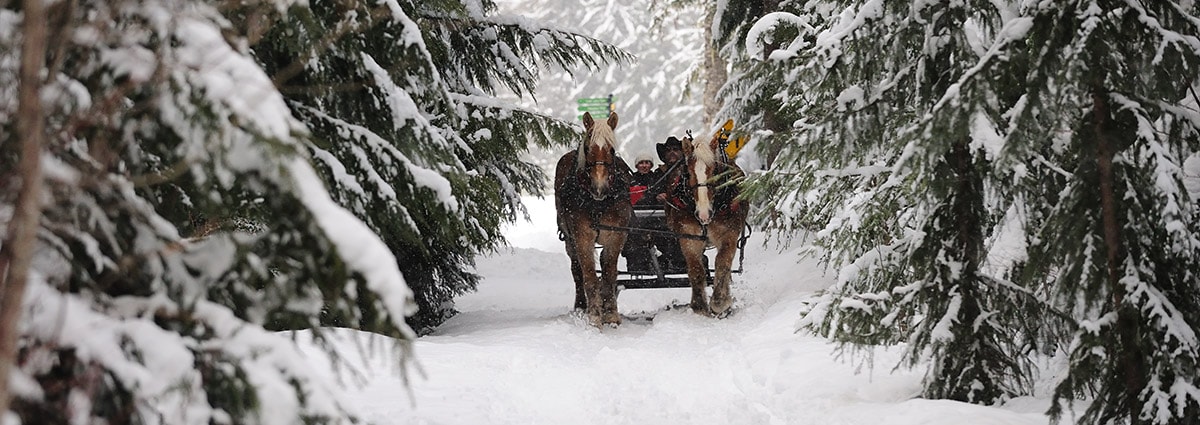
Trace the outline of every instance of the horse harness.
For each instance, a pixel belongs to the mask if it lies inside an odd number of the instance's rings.
[[[628,168],[623,169],[617,164],[618,158],[614,153],[610,161],[597,161],[588,163],[585,159],[584,150],[575,151],[577,168],[563,183],[561,200],[566,208],[572,210],[584,210],[588,212],[592,228],[599,229],[600,216],[615,203],[621,201],[629,201],[630,195],[627,189],[630,177],[622,178],[629,174]],[[610,169],[608,176],[608,188],[604,193],[604,197],[598,200],[593,198],[587,189],[587,184],[588,177],[585,171],[600,166]],[[559,240],[566,240],[567,234],[560,226],[559,233]]]
[[[691,172],[685,166],[675,174],[668,187],[668,207],[683,211],[691,211],[695,215],[696,190],[701,187],[708,187],[713,191],[712,199],[714,214],[727,214],[738,210],[741,206],[741,201],[736,198],[740,192],[736,183],[729,178],[737,169],[721,161],[715,161],[714,176],[704,182],[699,182],[695,185],[687,185]],[[678,166],[686,161],[680,160],[668,170],[668,174]]]

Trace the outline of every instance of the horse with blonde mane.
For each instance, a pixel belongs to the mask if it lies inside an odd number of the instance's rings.
[[[612,113],[606,121],[595,121],[588,112],[582,116],[587,136],[577,148],[563,155],[557,163],[554,184],[558,230],[570,260],[572,276],[576,287],[574,309],[585,311],[591,324],[598,327],[605,325],[616,326],[622,321],[617,308],[617,262],[627,236],[624,231],[599,229],[626,228],[632,212],[628,188],[632,177],[629,167],[615,152],[615,128],[618,122],[617,113]],[[594,253],[595,244],[601,245],[600,263],[601,277],[597,277]]]
[[[683,143],[684,163],[677,167],[668,179],[672,182],[668,189],[669,205],[666,211],[668,228],[679,235],[702,235],[702,238],[678,238],[685,259],[692,294],[690,306],[695,313],[720,317],[726,316],[732,307],[733,299],[730,291],[732,262],[738,247],[739,238],[747,222],[749,202],[739,198],[740,190],[738,184],[745,177],[742,170],[719,154],[719,133],[709,141],[696,141],[689,136]],[[708,268],[704,261],[704,252],[708,243],[717,248],[711,302],[707,296]]]

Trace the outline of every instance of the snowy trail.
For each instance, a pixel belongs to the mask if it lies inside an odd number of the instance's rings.
[[[736,279],[737,314],[723,320],[701,317],[684,308],[668,309],[689,299],[687,289],[622,291],[618,302],[626,320],[619,328],[598,330],[569,312],[573,291],[563,252],[540,250],[558,244],[552,236],[527,234],[513,240],[536,248],[518,248],[481,260],[477,270],[485,277],[479,291],[458,300],[459,313],[432,335],[417,340],[415,354],[426,376],[411,379],[411,393],[378,357],[373,360],[370,384],[346,394],[364,419],[381,424],[857,424],[985,424],[1006,425],[1045,424],[1045,400],[1020,400],[1000,409],[953,402],[914,399],[920,390],[920,372],[892,372],[898,353],[876,352],[874,369],[865,366],[857,375],[855,365],[835,359],[833,345],[822,339],[792,331],[803,297],[830,282],[810,260],[796,264],[796,251],[781,253],[750,243],[746,273]]]

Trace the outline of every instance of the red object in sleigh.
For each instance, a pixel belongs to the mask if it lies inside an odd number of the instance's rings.
[[[631,204],[637,204],[640,199],[644,196],[649,186],[636,185],[630,187],[630,198]]]

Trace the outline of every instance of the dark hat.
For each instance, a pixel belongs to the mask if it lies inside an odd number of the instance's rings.
[[[659,159],[664,162],[668,162],[666,156],[666,152],[669,148],[674,147],[682,150],[682,142],[677,138],[673,136],[669,136],[665,142],[656,144],[656,149]]]

